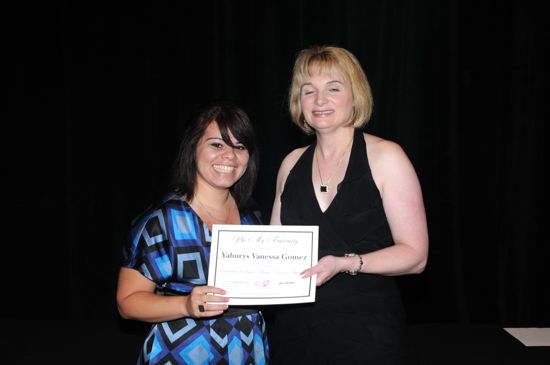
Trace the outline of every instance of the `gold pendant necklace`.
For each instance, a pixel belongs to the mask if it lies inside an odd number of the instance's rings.
[[[328,193],[329,191],[329,185],[335,171],[337,171],[338,167],[346,154],[348,149],[352,143],[353,139],[353,136],[350,141],[345,148],[341,156],[337,162],[333,172],[329,177],[325,184],[323,180],[320,167],[318,158],[317,147],[316,148],[315,152],[314,152],[317,164],[317,168],[319,176],[321,183],[319,188],[321,193]]]

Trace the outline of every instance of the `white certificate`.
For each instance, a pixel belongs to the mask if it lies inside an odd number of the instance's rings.
[[[209,270],[208,284],[226,290],[231,305],[289,304],[311,302],[315,302],[316,283],[315,276],[307,278],[301,278],[300,273],[316,264],[318,257],[318,226],[289,226],[249,225],[213,225]]]

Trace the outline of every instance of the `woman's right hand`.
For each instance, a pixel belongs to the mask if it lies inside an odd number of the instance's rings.
[[[222,314],[228,307],[229,298],[225,297],[226,292],[223,289],[211,286],[198,286],[193,288],[186,303],[186,309],[191,317],[199,318],[216,316]]]
[[[199,286],[194,288],[189,295],[156,295],[156,284],[136,270],[123,267],[120,271],[117,289],[117,303],[120,314],[123,318],[155,323],[179,319],[183,317],[191,317],[196,318],[211,317],[222,314],[228,307],[229,298],[225,297],[225,290],[210,286]],[[204,310],[200,311],[199,306]]]

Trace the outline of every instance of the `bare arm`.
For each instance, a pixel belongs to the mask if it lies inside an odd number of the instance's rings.
[[[196,318],[216,316],[222,313],[227,307],[227,298],[220,296],[225,294],[225,290],[209,286],[201,286],[193,288],[191,294],[187,296],[163,296],[155,294],[155,284],[149,280],[136,270],[125,268],[120,268],[116,298],[119,312],[123,318],[139,320],[147,322],[161,322],[186,317],[192,317]],[[198,305],[204,305],[205,312],[199,312]],[[207,300],[210,302],[218,302],[221,304],[204,304]],[[219,294],[213,296],[208,293]]]
[[[422,194],[420,184],[413,166],[401,147],[393,142],[379,139],[375,137],[377,141],[369,141],[373,149],[368,151],[374,179],[380,191],[385,212],[395,245],[364,255],[364,272],[388,275],[396,275],[421,273],[424,269],[427,262],[428,250],[428,234],[426,218]]]
[[[277,177],[275,197],[273,205],[270,223],[272,225],[280,225],[281,223],[280,218],[281,198],[287,178],[291,170],[294,166],[307,147],[303,147],[294,150],[286,156],[281,165],[279,169]]]

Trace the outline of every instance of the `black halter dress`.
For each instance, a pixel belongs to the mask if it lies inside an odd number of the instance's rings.
[[[402,337],[404,325],[404,313],[398,287],[393,277],[370,274],[359,274],[353,277],[342,272],[317,289],[315,303],[282,306],[276,313],[270,339],[273,352],[272,362],[278,364],[399,364],[402,356]],[[316,142],[309,146],[289,173],[281,199],[281,223],[285,225],[319,225],[319,258],[328,255],[342,256],[352,252],[362,254],[378,250],[394,244],[382,204],[382,200],[370,170],[363,132],[355,130],[351,155],[343,181],[339,184],[337,195],[324,213],[319,206],[312,181],[312,164]]]

